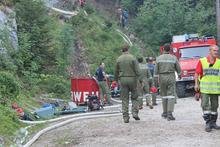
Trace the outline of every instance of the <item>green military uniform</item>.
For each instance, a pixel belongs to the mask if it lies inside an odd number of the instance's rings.
[[[107,102],[110,106],[111,104],[111,99],[110,101],[111,97],[111,96],[109,88],[106,81],[98,81],[98,83],[100,91],[101,105],[104,105],[104,97],[106,93],[107,98]]]
[[[140,70],[136,59],[134,56],[127,52],[124,52],[117,60],[115,72],[115,79],[116,81],[120,80],[121,88],[122,109],[123,117],[125,123],[128,123],[129,121],[129,92],[131,92],[132,110],[132,114],[136,121],[140,119],[138,116],[139,107],[137,98],[138,98],[137,88],[137,84],[138,78],[140,74]]]
[[[106,94],[107,98],[107,102],[110,106],[111,105],[110,98],[111,100],[110,90],[107,84],[107,83],[104,70],[104,63],[101,63],[99,68],[97,68],[96,73],[96,77],[98,82],[100,94],[101,102],[102,107],[104,104],[104,97]]]
[[[175,94],[175,80],[176,82],[175,76],[175,72],[177,72],[179,76],[181,73],[181,71],[180,66],[176,57],[172,55],[171,56],[168,52],[164,52],[164,54],[159,56],[156,61],[156,64],[154,74],[155,76],[159,76],[160,94],[162,97],[163,110],[162,117],[164,117],[168,119],[169,120],[175,120],[175,119],[172,115],[173,110],[174,112]]]
[[[152,76],[149,69],[148,68],[146,64],[140,63],[139,62],[140,74],[140,75],[138,83],[138,93],[139,107],[142,107],[143,105],[143,98],[146,98],[146,103],[151,103],[151,97],[149,89],[150,89],[149,86],[149,81],[152,80]]]

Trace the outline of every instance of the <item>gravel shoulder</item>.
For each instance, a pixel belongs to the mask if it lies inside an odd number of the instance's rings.
[[[154,107],[152,110],[146,107],[140,111],[140,121],[136,121],[132,118],[130,119],[130,123],[127,124],[123,123],[122,116],[84,120],[76,122],[71,123],[60,128],[48,132],[39,138],[32,146],[35,147],[40,147],[44,146],[51,147],[90,147],[88,146],[97,147],[109,146],[120,147],[138,146],[157,147],[203,147],[215,147],[220,146],[220,131],[213,130],[211,133],[206,133],[204,130],[204,122],[202,118],[202,112],[200,106],[200,102],[195,101],[193,98],[186,98],[184,99],[179,99],[175,107],[175,111],[174,116],[176,117],[176,121],[168,121],[161,118],[162,107],[160,101],[158,106]]]

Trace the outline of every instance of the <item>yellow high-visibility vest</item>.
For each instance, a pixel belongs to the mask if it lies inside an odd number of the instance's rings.
[[[202,58],[200,60],[202,64],[203,72],[203,76],[201,80],[200,81],[200,89],[201,93],[212,94],[220,94],[220,60],[218,59],[216,59],[216,61],[214,65],[210,65],[210,63],[208,62],[206,57]]]

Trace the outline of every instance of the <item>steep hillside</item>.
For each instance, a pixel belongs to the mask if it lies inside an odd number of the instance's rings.
[[[71,22],[76,33],[78,38],[82,41],[82,46],[86,47],[85,53],[86,59],[90,66],[91,71],[94,72],[100,62],[105,62],[107,66],[107,71],[109,72],[113,72],[113,66],[117,56],[120,54],[120,47],[125,43],[122,37],[118,34],[116,30],[116,26],[114,21],[110,21],[103,16],[96,12],[90,8],[91,10],[87,9],[88,16],[86,16],[82,13],[73,18],[72,18]]]

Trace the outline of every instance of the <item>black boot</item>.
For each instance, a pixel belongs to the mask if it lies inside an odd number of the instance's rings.
[[[218,114],[213,115],[212,113],[211,115],[211,121],[210,122],[211,128],[218,130],[220,130],[220,125],[219,127],[216,123],[217,117],[218,119]]]
[[[171,120],[175,120],[175,117],[173,117],[172,112],[168,112],[167,115],[167,120],[170,121]]]
[[[163,112],[161,115],[162,118],[166,119],[167,117],[167,112]]]
[[[140,120],[140,117],[138,116],[134,116],[132,117],[136,120]]]
[[[211,124],[211,115],[209,114],[204,114],[203,117],[206,122],[205,131],[207,132],[211,132],[212,129]]]
[[[127,117],[123,117],[124,121],[124,123],[129,123],[130,116],[129,118],[129,116]]]

